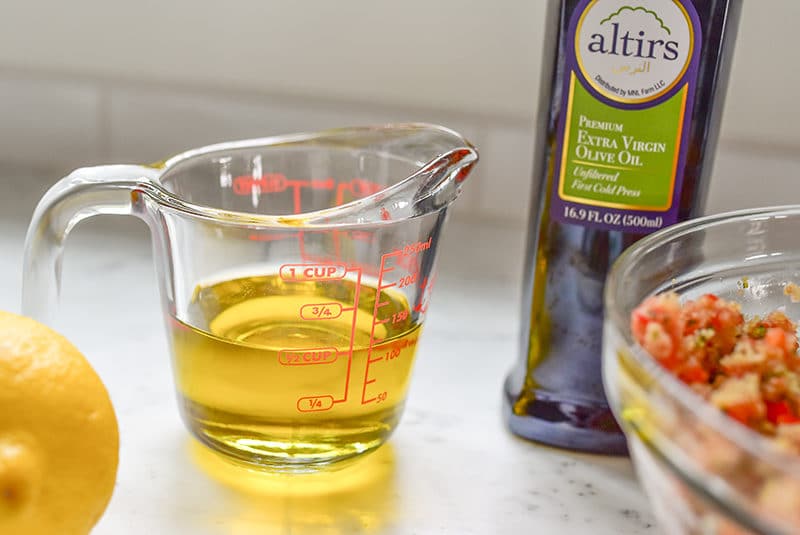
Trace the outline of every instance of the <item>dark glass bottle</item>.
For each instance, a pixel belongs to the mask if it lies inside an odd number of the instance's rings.
[[[704,206],[742,0],[550,0],[547,14],[543,72],[537,126],[539,137],[534,163],[535,195],[531,210],[523,300],[520,358],[504,384],[506,418],[513,433],[533,440],[577,450],[617,454],[626,452],[625,441],[605,401],[601,377],[601,346],[603,290],[607,271],[620,253],[643,235],[678,221],[700,215]]]

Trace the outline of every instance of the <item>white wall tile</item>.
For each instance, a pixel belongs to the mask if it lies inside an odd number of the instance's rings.
[[[796,69],[795,39],[797,32],[796,26],[800,13],[800,3],[795,0],[771,0],[767,2],[747,0],[742,3],[742,13],[735,49],[722,125],[722,138],[744,140],[769,146],[796,147],[800,144],[800,107],[796,103],[797,88],[800,83],[800,69]]]
[[[710,214],[739,209],[775,205],[800,204],[800,158],[785,154],[749,151],[738,145],[722,143],[717,153],[712,174],[706,212]]]
[[[304,109],[288,109],[268,103],[258,103],[198,94],[184,94],[166,91],[130,89],[112,89],[110,109],[110,158],[115,161],[155,161],[188,149],[222,141],[258,137],[338,126],[352,122],[361,122],[350,114],[334,112],[325,114]]]
[[[205,0],[110,2],[103,0],[83,0],[79,2],[48,2],[4,1],[0,23],[0,63],[102,76],[205,86],[345,99],[410,107],[445,108],[455,111],[475,109],[517,114],[520,106],[527,107],[537,85],[545,3],[541,0],[496,3],[477,0],[406,0],[400,4],[367,0],[340,0],[332,2],[303,2],[238,0],[222,3]]]
[[[50,77],[18,76],[0,70],[0,161],[40,167],[56,166],[60,169],[46,180],[53,181],[71,168],[102,162],[145,162],[157,160],[188,148],[224,140],[321,129],[338,126],[406,121],[424,121],[443,124],[461,132],[480,149],[481,160],[452,211],[461,218],[485,218],[523,223],[527,220],[532,183],[531,169],[534,140],[533,132],[522,119],[516,124],[503,120],[493,121],[483,116],[398,108],[336,104],[329,101],[244,97],[233,94],[196,92],[188,94],[177,90],[117,84],[95,84]],[[800,201],[795,183],[800,174],[800,159],[784,146],[756,145],[723,139],[717,156],[707,211],[711,213],[732,209]],[[99,101],[105,102],[106,110],[98,111]]]
[[[49,72],[121,82],[128,80],[191,90],[198,88],[309,97],[369,103],[373,106],[423,108],[509,119],[533,117],[540,74],[545,1],[495,3],[476,0],[408,0],[400,6],[366,0],[344,0],[336,2],[268,2],[260,0],[235,0],[223,9],[208,0],[117,2],[86,0],[82,2],[49,2],[44,18],[41,2],[5,2],[0,24],[0,64],[34,72]],[[800,108],[794,99],[800,78],[794,55],[795,22],[800,16],[800,3],[795,0],[744,1],[723,126],[723,137],[794,147],[800,146]]]
[[[112,90],[110,108],[111,158],[160,158],[173,152],[220,141],[305,131],[313,131],[335,127],[401,121],[416,121],[439,122],[456,129],[465,127],[464,135],[475,134],[479,129],[464,121],[454,121],[445,115],[434,115],[417,112],[321,103],[313,100],[285,102],[276,99],[180,92],[155,89],[132,89],[121,87]]]
[[[0,71],[0,160],[42,166],[55,164],[70,167],[95,163],[99,156],[98,131],[98,91],[92,84],[58,80],[27,78]]]
[[[478,206],[477,210],[480,216],[498,220],[519,221],[527,221],[533,181],[532,166],[534,143],[533,125],[529,128],[521,126],[498,126],[489,127],[483,151],[483,174],[480,186]]]

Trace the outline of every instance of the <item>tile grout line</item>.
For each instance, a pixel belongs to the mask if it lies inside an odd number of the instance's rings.
[[[308,95],[277,91],[260,91],[256,89],[237,88],[225,89],[211,85],[200,85],[167,80],[137,79],[115,76],[104,76],[86,72],[67,72],[56,69],[30,68],[0,63],[0,77],[7,75],[38,81],[52,81],[91,84],[98,87],[105,87],[111,90],[119,88],[170,92],[204,97],[232,99],[243,98],[246,103],[258,104],[261,99],[273,99],[279,104],[288,104],[327,107],[342,107],[368,113],[379,111],[394,113],[428,114],[444,116],[454,120],[481,121],[488,122],[508,127],[520,127],[530,123],[529,118],[521,118],[508,114],[481,112],[469,112],[460,110],[387,102],[364,101],[332,96]]]
[[[96,149],[97,152],[96,157],[99,162],[107,162],[111,159],[112,149],[111,144],[113,129],[111,106],[112,96],[112,88],[102,84],[97,84],[96,88],[98,97],[97,100],[97,119],[96,134],[97,138]]]

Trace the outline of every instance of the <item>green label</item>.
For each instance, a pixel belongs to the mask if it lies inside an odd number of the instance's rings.
[[[561,199],[588,205],[651,211],[667,211],[672,204],[687,92],[686,86],[677,91],[673,96],[656,106],[644,109],[620,109],[594,99],[573,74],[571,78],[558,194]]]
[[[702,30],[692,0],[577,0],[566,39],[560,112],[557,127],[552,187],[550,191],[550,216],[558,222],[637,234],[646,234],[677,222],[682,214],[682,189],[688,153],[689,130],[702,43]]]

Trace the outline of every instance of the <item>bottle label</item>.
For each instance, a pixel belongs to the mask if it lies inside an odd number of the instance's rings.
[[[583,0],[570,20],[562,94],[562,114],[559,122],[550,217],[562,222],[628,232],[648,233],[676,222],[687,154],[688,132],[691,116],[702,36],[698,16],[690,1],[683,0]]]

